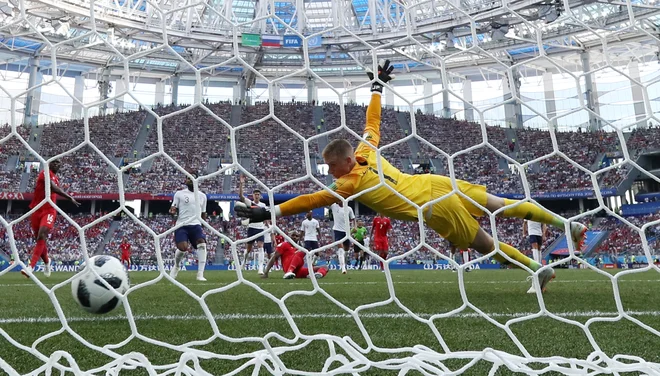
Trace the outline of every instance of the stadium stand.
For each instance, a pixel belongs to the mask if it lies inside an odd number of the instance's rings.
[[[50,235],[48,244],[49,256],[56,262],[70,263],[83,260],[82,251],[78,230],[72,225],[62,216],[58,214],[54,228]],[[19,255],[22,260],[29,260],[30,255],[35,244],[34,236],[30,227],[30,221],[27,219],[17,223],[13,228],[14,236]],[[111,220],[105,220],[88,229],[85,233],[86,245],[89,252],[93,255],[96,251],[103,240]],[[82,227],[92,222],[100,217],[100,215],[82,214],[69,215],[76,223]],[[6,229],[2,226],[0,229],[0,242],[2,242],[2,248],[9,253],[10,249]],[[11,220],[18,218],[17,216],[10,216],[6,219]]]
[[[490,191],[498,193],[521,193],[523,189],[518,171],[509,166],[504,155],[523,163],[554,153],[549,131],[532,129],[508,129],[486,126],[488,141],[498,152],[485,146],[454,157],[454,167],[457,178],[488,186]],[[268,118],[258,125],[242,128],[237,133],[238,142],[246,147],[238,151],[239,157],[251,160],[249,170],[271,187],[305,174],[303,142],[299,141],[273,118]],[[229,133],[227,128],[200,106],[165,119],[163,125],[165,151],[185,168],[203,174],[214,172],[207,170],[209,158],[222,158],[225,154]],[[89,121],[91,139],[108,158],[130,158],[134,156],[131,149],[146,112],[139,111],[92,117]],[[63,185],[71,190],[92,193],[118,192],[117,179],[97,153],[87,145],[64,158]],[[433,115],[415,114],[418,135],[447,153],[452,154],[482,141],[481,126],[467,121],[440,118]],[[592,189],[591,179],[559,155],[554,156],[528,166],[526,172],[531,191],[560,192]],[[603,166],[598,158],[607,152],[618,153],[621,149],[617,135],[610,132],[584,132],[580,130],[574,132],[555,132],[559,150],[584,168],[593,171]],[[149,168],[135,168],[125,180],[127,192],[172,192],[182,187],[183,175],[162,157],[155,157]],[[41,138],[41,154],[48,158],[80,144],[84,138],[84,127],[82,121],[70,120],[46,125]],[[275,116],[307,139],[319,133],[313,119],[314,106],[301,102],[274,103]],[[444,165],[437,173],[448,173],[446,158],[421,141],[420,152],[413,156],[409,144],[405,142],[383,150],[383,155],[402,170],[408,160],[440,159]],[[633,158],[641,152],[660,148],[660,127],[633,130],[626,144]],[[381,128],[381,145],[387,145],[406,136],[397,120],[397,111],[383,108]],[[364,130],[366,106],[348,104],[345,108],[346,125],[359,135]],[[242,107],[242,124],[260,120],[269,114],[269,102],[259,102],[254,105]],[[334,103],[323,103],[325,130],[331,131],[341,126],[340,107]],[[627,165],[602,174],[599,181],[602,188],[616,187],[626,176],[631,167]],[[0,186],[3,191],[17,191],[20,181],[20,169],[0,173]],[[211,112],[228,122],[232,106],[227,101],[205,105]],[[300,193],[319,188],[310,180],[287,185],[280,193]],[[21,145],[15,138],[2,145],[0,163],[20,152]],[[222,193],[223,176],[201,182],[200,189],[210,193]],[[157,152],[156,127],[150,127],[144,149],[145,156]],[[311,160],[321,160],[318,141],[314,140],[308,144]],[[162,116],[181,110],[184,106],[156,107],[156,112]],[[354,138],[345,131],[329,134],[329,140],[345,137]],[[238,180],[236,174],[232,179],[232,192],[237,192]],[[22,136],[29,137],[29,128],[19,127]],[[27,191],[32,191],[36,179],[32,176]],[[325,181],[324,176],[313,170],[318,180]],[[509,134],[516,134],[513,140],[508,139]],[[202,140],[194,135],[205,135]]]

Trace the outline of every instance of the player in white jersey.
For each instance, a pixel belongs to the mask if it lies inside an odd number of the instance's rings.
[[[541,223],[529,220],[524,220],[523,227],[523,237],[528,237],[530,243],[532,248],[532,257],[536,262],[541,263],[541,248],[545,240],[547,228],[546,224]],[[527,292],[527,293],[534,294],[536,293],[533,284]]]
[[[264,255],[264,235],[262,234],[255,239],[248,241],[246,248],[246,252],[244,254],[242,267],[246,269],[248,259],[252,251],[254,243],[257,242],[258,262],[258,274],[263,275]],[[245,178],[243,175],[240,175],[239,182],[239,200],[246,205],[250,207],[254,206],[265,207],[267,206],[259,200],[261,200],[261,192],[257,189],[254,190],[252,199],[247,198],[243,195],[243,191]],[[265,222],[248,223],[248,232],[247,234],[248,238],[263,232],[266,228],[264,223],[270,225],[270,221],[263,221]]]
[[[337,241],[345,238],[344,242],[338,246],[338,259],[342,274],[346,274],[346,265],[345,256],[350,248],[350,241],[347,234],[351,228],[355,227],[355,216],[352,208],[346,202],[346,207],[341,206],[334,202],[330,207],[331,211],[330,213],[333,224],[334,240]],[[345,217],[345,211],[348,211],[348,217],[349,221],[347,224]]]
[[[319,243],[318,238],[320,225],[318,221],[313,218],[313,212],[309,211],[306,215],[306,219],[302,222],[301,226],[301,230],[304,231],[304,246],[307,250],[311,251],[319,247]]]
[[[207,257],[207,252],[205,236],[199,217],[206,220],[206,215],[207,199],[205,194],[199,191],[194,192],[193,183],[191,179],[187,177],[185,183],[188,188],[175,192],[170,212],[172,214],[178,214],[176,225],[183,224],[175,232],[175,241],[177,248],[175,255],[175,263],[170,272],[171,278],[176,278],[180,269],[180,264],[184,256],[188,249],[188,242],[197,251],[198,263],[197,281],[207,281],[204,277],[204,273]]]
[[[533,221],[528,220],[524,220],[523,227],[523,237],[528,237],[530,243],[532,247],[533,255],[533,259],[537,262],[541,263],[541,246],[544,244],[547,228],[545,224]]]
[[[275,243],[275,229],[269,224],[265,225],[266,232],[264,236],[264,245],[263,245],[265,253],[268,256],[265,258],[269,259],[273,251],[273,243]],[[258,270],[263,270],[263,264],[258,266]],[[265,259],[263,263],[266,263]]]

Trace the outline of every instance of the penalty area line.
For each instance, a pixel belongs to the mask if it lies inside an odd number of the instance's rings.
[[[230,320],[261,320],[286,319],[286,315],[280,314],[217,314],[211,316],[215,321]],[[202,315],[154,315],[143,314],[132,316],[135,321],[163,320],[170,321],[197,321],[208,320],[208,316]],[[571,311],[567,312],[553,313],[554,315],[566,318],[583,318],[588,317],[609,318],[618,316],[618,312],[588,311]],[[60,322],[59,317],[17,317],[15,318],[0,318],[0,324],[33,323],[53,323]],[[76,316],[66,318],[67,322],[87,322],[120,321],[128,320],[128,316],[122,315],[113,316]],[[319,314],[311,313],[307,314],[294,314],[290,316],[294,319],[351,319],[354,317],[346,313],[340,314],[318,313]],[[405,313],[367,313],[357,315],[361,319],[413,319],[413,317]],[[510,313],[485,313],[492,318],[517,318],[535,315],[537,312],[514,312]],[[650,316],[655,317],[660,316],[660,311],[624,311],[631,316]],[[474,312],[456,314],[443,319],[456,318],[482,318],[483,316]],[[417,316],[427,319],[436,314],[418,313]]]

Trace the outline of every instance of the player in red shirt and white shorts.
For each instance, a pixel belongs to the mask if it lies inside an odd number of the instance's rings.
[[[41,258],[45,264],[44,275],[49,278],[51,271],[51,260],[49,259],[46,244],[50,230],[54,227],[57,214],[56,210],[50,203],[46,203],[30,215],[30,220],[31,226],[36,242],[29,265],[26,269],[31,272]],[[58,159],[49,164],[50,180],[50,199],[55,204],[57,195],[63,196],[77,206],[81,205],[76,200],[60,188],[57,173],[60,169],[61,163]],[[32,209],[39,205],[45,198],[46,191],[45,188],[45,170],[42,170],[39,174],[37,179],[33,198],[29,206]],[[20,272],[28,278],[30,277],[25,269]]]
[[[299,250],[289,242],[285,241],[277,245],[276,249],[265,268],[262,278],[268,278],[268,273],[278,259],[282,258],[281,262],[285,273],[284,279],[301,278],[305,278],[309,276],[309,269],[304,266],[305,252]],[[328,269],[324,267],[314,267],[313,270],[316,278],[322,278],[327,274]],[[294,243],[298,243],[300,239],[300,234],[297,230],[289,234]]]
[[[130,252],[131,246],[126,237],[125,237],[120,245],[121,253],[121,257],[120,261],[125,264],[127,269],[130,269],[131,264],[130,257]]]
[[[371,237],[373,240],[373,249],[383,260],[387,259],[389,250],[388,235],[392,228],[391,222],[389,218],[381,216],[380,214],[377,214],[372,223]],[[384,271],[384,266],[383,262],[380,262],[380,266],[382,271]]]

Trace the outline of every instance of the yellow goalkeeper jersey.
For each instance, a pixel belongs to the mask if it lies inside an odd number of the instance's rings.
[[[415,221],[418,217],[416,208],[408,202],[393,192],[397,192],[412,202],[420,206],[431,200],[431,186],[430,175],[411,175],[403,173],[393,166],[385,158],[380,157],[381,166],[385,184],[373,190],[359,196],[356,200],[377,212],[394,219]],[[378,157],[376,151],[362,141],[355,152],[357,163],[349,174],[343,176],[335,181],[329,188],[341,196],[347,198],[355,194],[372,188],[381,182],[378,167]],[[313,193],[299,196],[280,205],[280,215],[286,216],[301,213],[315,208],[327,206],[338,201],[336,197],[324,190]],[[380,139],[381,107],[381,95],[374,93],[372,97],[366,113],[366,128],[363,138],[373,146],[378,147]]]

